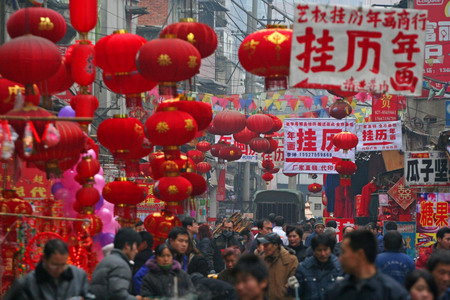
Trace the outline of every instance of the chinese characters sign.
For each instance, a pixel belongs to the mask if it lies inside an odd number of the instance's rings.
[[[290,72],[291,86],[300,88],[341,89],[347,91],[360,91],[376,93],[383,93],[411,95],[421,95],[423,66],[425,31],[427,15],[426,10],[370,8],[362,8],[332,5],[302,4],[297,5],[296,10]]]
[[[332,137],[345,129],[351,132],[355,132],[355,120],[318,119],[295,118],[291,119],[285,119],[284,123],[285,135],[284,139],[285,143],[285,161],[283,171],[289,173],[312,173],[333,174],[337,173],[334,168],[334,162],[343,155],[332,143]],[[350,151],[346,158],[354,160],[354,152]]]
[[[396,184],[389,189],[388,193],[395,202],[404,210],[406,210],[416,199],[416,194],[414,190],[409,188],[405,187],[404,182],[404,177],[402,177],[402,178],[398,180]]]
[[[145,190],[147,196],[145,200],[137,205],[137,215],[140,219],[144,219],[150,214],[155,212],[159,212],[165,207],[165,203],[163,201],[159,200],[154,197],[153,188],[153,184],[144,182],[141,182],[137,184]]]
[[[372,121],[376,122],[391,121],[398,121],[398,100],[399,102],[398,96],[387,94],[383,94],[379,96],[377,95],[372,95]]]
[[[360,123],[357,124],[357,134],[359,141],[357,147],[357,151],[373,151],[396,150],[401,150],[402,146],[402,136],[401,121],[397,121],[393,122],[382,122]]]
[[[438,151],[420,151],[418,152],[406,152],[405,157],[405,185],[411,187],[419,187],[442,186],[450,186],[449,177],[449,169],[448,160],[444,152]]]

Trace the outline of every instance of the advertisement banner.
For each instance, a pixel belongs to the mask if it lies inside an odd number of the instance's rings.
[[[241,162],[250,161],[257,162],[258,160],[258,153],[250,149],[249,145],[243,144],[236,141],[234,139],[233,135],[229,135],[219,136],[215,135],[215,143],[222,142],[224,142],[237,147],[242,150],[242,155],[241,159],[240,159],[235,162]]]
[[[350,226],[355,227],[355,223],[354,219],[350,218],[325,218],[325,224],[329,221],[333,220],[336,221],[337,225],[337,235],[336,233],[337,242],[338,242],[342,241],[343,237],[343,235],[342,233],[344,228],[348,226]]]
[[[421,96],[426,23],[427,15],[427,10],[399,9],[368,7],[357,7],[301,3],[296,6],[290,72],[290,85],[297,88],[338,89],[346,91],[399,94]]]
[[[406,249],[406,254],[410,256],[413,259],[417,258],[416,257],[415,241],[416,239],[416,223],[414,222],[396,222],[397,226],[397,231],[401,234],[403,238],[403,242]],[[388,221],[384,221],[383,224],[383,230],[385,234],[386,232],[385,226]]]
[[[359,141],[357,147],[357,151],[374,151],[397,150],[402,150],[402,132],[401,121],[395,121],[393,122],[381,122],[359,123],[356,126],[356,133],[358,137]]]
[[[341,158],[346,158],[354,160],[355,155],[354,151],[349,151],[346,155],[332,144],[332,139],[334,135],[345,130],[355,133],[355,119],[338,120],[333,118],[325,119],[289,118],[284,120],[285,139],[285,161],[283,171],[287,173],[308,173],[331,174],[337,174],[334,168],[334,163]]]
[[[414,152],[405,152],[405,185],[409,187],[422,187],[445,186],[450,186],[449,177],[449,162],[444,152],[440,151],[414,151]]]
[[[399,101],[398,96],[388,94],[384,94],[380,95],[372,94],[372,121],[375,122],[398,121],[398,113]]]

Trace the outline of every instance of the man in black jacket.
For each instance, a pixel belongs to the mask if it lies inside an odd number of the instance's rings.
[[[214,252],[214,269],[217,273],[223,270],[225,266],[221,253],[222,250],[232,246],[238,246],[242,252],[242,244],[240,243],[233,230],[233,221],[229,220],[225,220],[223,224],[223,229],[221,234],[215,238],[213,242]]]
[[[141,238],[141,242],[139,245],[138,249],[139,251],[135,258],[134,257],[133,275],[140,269],[151,256],[153,256],[153,249],[152,251],[153,243],[153,237],[149,232],[145,231],[140,231],[139,234]]]

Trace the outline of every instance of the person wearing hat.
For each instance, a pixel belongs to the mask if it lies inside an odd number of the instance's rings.
[[[267,264],[269,269],[269,278],[268,282],[269,284],[268,297],[270,300],[293,299],[288,296],[287,289],[288,279],[295,274],[296,269],[298,265],[298,261],[296,256],[291,254],[283,247],[283,243],[279,235],[275,233],[270,233],[262,237],[258,238],[258,242],[264,246],[264,260]]]
[[[312,238],[316,237],[315,236],[323,233],[325,229],[325,225],[322,223],[316,223],[314,226],[314,232],[308,236],[308,237],[305,242],[305,246],[308,247],[312,246],[311,245]]]

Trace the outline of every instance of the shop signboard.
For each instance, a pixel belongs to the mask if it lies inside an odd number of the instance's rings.
[[[409,187],[422,187],[445,186],[450,186],[449,177],[449,162],[444,152],[442,151],[414,151],[414,152],[405,152],[405,185]]]
[[[380,122],[358,123],[356,131],[359,141],[357,147],[357,151],[374,151],[397,150],[402,150],[402,132],[401,121],[394,121],[392,122]]]
[[[398,121],[398,107],[399,101],[398,96],[389,94],[385,94],[379,95],[374,94],[372,97],[372,121],[375,122]]]

